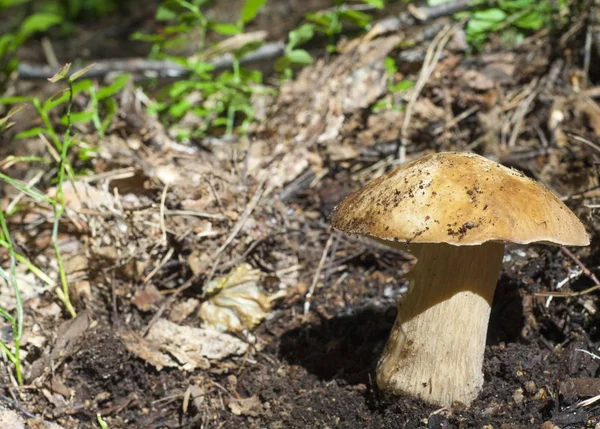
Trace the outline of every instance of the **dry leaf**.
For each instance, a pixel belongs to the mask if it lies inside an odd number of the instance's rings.
[[[227,276],[212,281],[206,286],[205,293],[211,297],[201,305],[199,314],[205,324],[222,331],[239,331],[252,328],[261,322],[270,312],[273,301],[285,294],[285,290],[270,297],[258,284],[260,277],[260,271],[254,269],[248,264],[237,265]]]
[[[68,181],[63,184],[63,193],[65,201],[65,206],[77,212],[84,208],[96,209],[101,207],[105,207],[113,210],[115,202],[113,196],[110,192],[99,189],[85,182],[75,182],[74,185]],[[50,198],[55,198],[57,189],[58,188],[54,187],[49,189],[46,195]]]
[[[177,367],[184,370],[191,371],[197,368],[206,369],[210,367],[210,360],[220,360],[233,355],[240,355],[246,352],[248,347],[246,343],[231,335],[217,331],[211,328],[199,328],[178,325],[165,319],[159,319],[150,329],[145,339],[132,332],[125,332],[121,334],[125,347],[132,353],[154,366],[159,370],[165,367]]]
[[[44,421],[43,419],[39,418],[35,419],[28,419],[27,422],[27,427],[30,429],[65,429],[61,425],[51,422]]]
[[[238,416],[243,415],[254,416],[258,416],[262,409],[262,404],[256,394],[248,398],[234,399],[230,401],[228,405],[232,413]]]
[[[143,289],[136,291],[132,299],[132,303],[141,311],[146,312],[156,308],[158,303],[162,300],[162,296],[159,291],[154,285],[150,284]]]

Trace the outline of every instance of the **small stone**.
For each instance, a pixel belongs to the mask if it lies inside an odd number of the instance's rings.
[[[542,389],[541,387],[533,398],[535,400],[546,400],[548,399],[548,395],[546,389],[542,387]]]
[[[450,428],[450,424],[449,422],[443,415],[439,414],[433,414],[428,418],[427,427],[429,429],[439,429]]]
[[[537,388],[535,381],[531,380],[525,383],[525,391],[530,394],[534,394],[536,392]]]
[[[522,388],[517,388],[514,393],[513,395],[513,399],[515,403],[515,404],[520,405],[524,402],[524,392]]]

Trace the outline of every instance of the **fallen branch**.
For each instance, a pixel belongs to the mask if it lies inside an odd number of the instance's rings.
[[[112,73],[129,73],[139,76],[153,76],[167,78],[182,78],[189,75],[190,71],[179,64],[166,60],[152,60],[141,58],[129,58],[131,59],[100,60],[95,62],[95,66],[85,74],[87,78],[100,78]],[[370,39],[385,33],[395,32],[406,26],[426,23],[436,19],[475,7],[492,4],[494,2],[483,2],[479,0],[456,0],[434,7],[408,7],[408,13],[386,18],[376,23],[366,37]],[[249,65],[275,59],[283,55],[285,47],[285,41],[279,41],[264,44],[256,50],[249,53],[240,60],[241,65]],[[56,72],[56,68],[45,65],[20,63],[18,69],[18,78],[25,80],[39,80],[51,78]],[[233,56],[229,53],[207,61],[218,71],[233,67]],[[85,67],[86,63],[80,66]]]
[[[181,78],[189,75],[190,71],[179,64],[166,60],[152,60],[140,58],[119,60],[105,60],[97,61],[92,69],[85,74],[87,78],[100,78],[112,73],[130,73],[136,75],[148,76],[153,75],[166,78]],[[247,65],[279,57],[284,53],[284,42],[273,42],[264,45],[240,59],[240,64]],[[21,63],[18,68],[18,78],[26,80],[35,80],[48,79],[56,73],[55,69],[49,66]],[[217,71],[231,68],[233,64],[233,55],[226,54],[206,62],[214,66]]]

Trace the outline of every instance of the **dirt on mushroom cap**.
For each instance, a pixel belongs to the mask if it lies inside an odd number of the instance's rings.
[[[564,245],[589,245],[589,238],[582,223],[558,198],[542,185],[519,172],[508,168],[473,153],[447,152],[428,155],[412,161],[389,173],[374,180],[358,191],[352,194],[334,209],[331,220],[333,227],[347,233],[365,235],[387,241],[416,242],[442,242],[458,245],[476,245],[489,241],[501,241],[519,243],[543,242]]]

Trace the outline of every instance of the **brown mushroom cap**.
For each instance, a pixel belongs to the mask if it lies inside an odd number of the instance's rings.
[[[540,184],[517,171],[503,166],[473,153],[448,152],[428,155],[408,163],[395,170],[368,183],[365,187],[349,196],[335,208],[331,220],[333,227],[347,233],[365,235],[382,240],[421,243],[447,243],[457,245],[477,245],[490,241],[521,243],[543,242],[561,245],[582,246],[589,244],[589,238],[582,223],[556,196]]]

